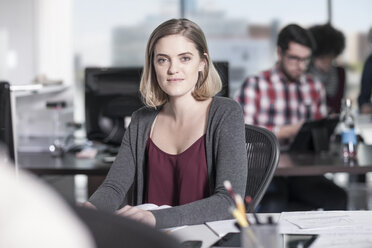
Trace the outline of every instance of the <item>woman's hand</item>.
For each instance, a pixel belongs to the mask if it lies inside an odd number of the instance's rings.
[[[149,211],[139,209],[139,208],[127,205],[122,208],[116,211],[116,213],[117,215],[129,218],[143,223],[154,227],[156,223],[156,221],[154,215]]]
[[[98,209],[91,203],[87,201],[83,203],[78,203],[78,206],[84,207],[96,210]]]

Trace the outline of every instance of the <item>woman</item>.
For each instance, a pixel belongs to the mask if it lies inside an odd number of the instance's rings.
[[[309,69],[310,73],[319,79],[323,84],[326,90],[326,96],[328,112],[331,113],[340,113],[341,109],[341,102],[344,95],[346,78],[346,75],[344,67],[340,66],[335,63],[336,58],[342,53],[345,47],[345,38],[343,33],[329,24],[322,25],[316,25],[309,28],[310,32],[313,36],[316,44],[316,48],[313,52],[313,61]]]
[[[149,39],[146,52],[146,60],[140,86],[140,91],[147,106],[133,113],[130,125],[124,136],[118,155],[104,182],[91,197],[86,205],[109,211],[115,211],[119,215],[137,220],[159,228],[191,224],[197,224],[231,217],[228,210],[233,201],[222,184],[226,180],[230,180],[235,191],[244,196],[247,176],[247,157],[245,147],[243,114],[239,105],[233,100],[214,96],[221,88],[221,81],[209,57],[206,41],[202,30],[194,23],[186,19],[172,19],[163,23],[154,30]],[[171,208],[147,211],[126,204],[126,198],[132,198],[132,205],[147,203],[154,203],[158,205],[171,205]],[[128,192],[132,186],[131,197]]]

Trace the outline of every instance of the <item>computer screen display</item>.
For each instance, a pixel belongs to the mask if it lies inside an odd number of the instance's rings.
[[[142,72],[142,67],[116,67],[104,68],[90,67],[85,69],[85,125],[87,137],[90,140],[97,141],[108,145],[119,146],[125,131],[124,118],[131,116],[133,112],[143,106],[139,92],[139,88]],[[229,91],[228,81],[229,77],[228,62],[215,62],[214,64],[222,80],[223,87],[219,95],[228,97]]]
[[[86,68],[85,73],[85,113],[86,121],[85,126],[88,139],[115,146],[119,146],[125,131],[124,124],[124,118],[131,116],[133,112],[143,106],[140,96],[139,90],[142,68],[138,67],[123,68],[115,67],[110,68]]]
[[[13,129],[12,123],[11,106],[11,101],[10,84],[6,82],[0,82],[0,149],[4,151],[5,150],[7,156],[14,162],[15,156],[14,150]]]
[[[220,92],[217,94],[220,96],[229,97],[229,63],[224,61],[219,62],[218,60],[218,62],[214,62],[214,65],[217,71],[218,72],[222,82],[222,88]]]

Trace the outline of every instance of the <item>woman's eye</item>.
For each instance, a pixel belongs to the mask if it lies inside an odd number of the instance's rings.
[[[165,58],[160,58],[156,61],[160,64],[161,64],[167,61],[166,60]]]
[[[186,56],[184,57],[183,58],[182,56],[181,61],[186,62],[190,60],[191,60],[191,58]]]

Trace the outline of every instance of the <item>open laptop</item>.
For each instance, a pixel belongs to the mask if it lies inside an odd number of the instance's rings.
[[[329,151],[330,138],[339,122],[338,116],[330,118],[325,118],[317,120],[308,121],[304,123],[299,131],[291,143],[286,151],[291,152],[305,151],[318,152]]]

